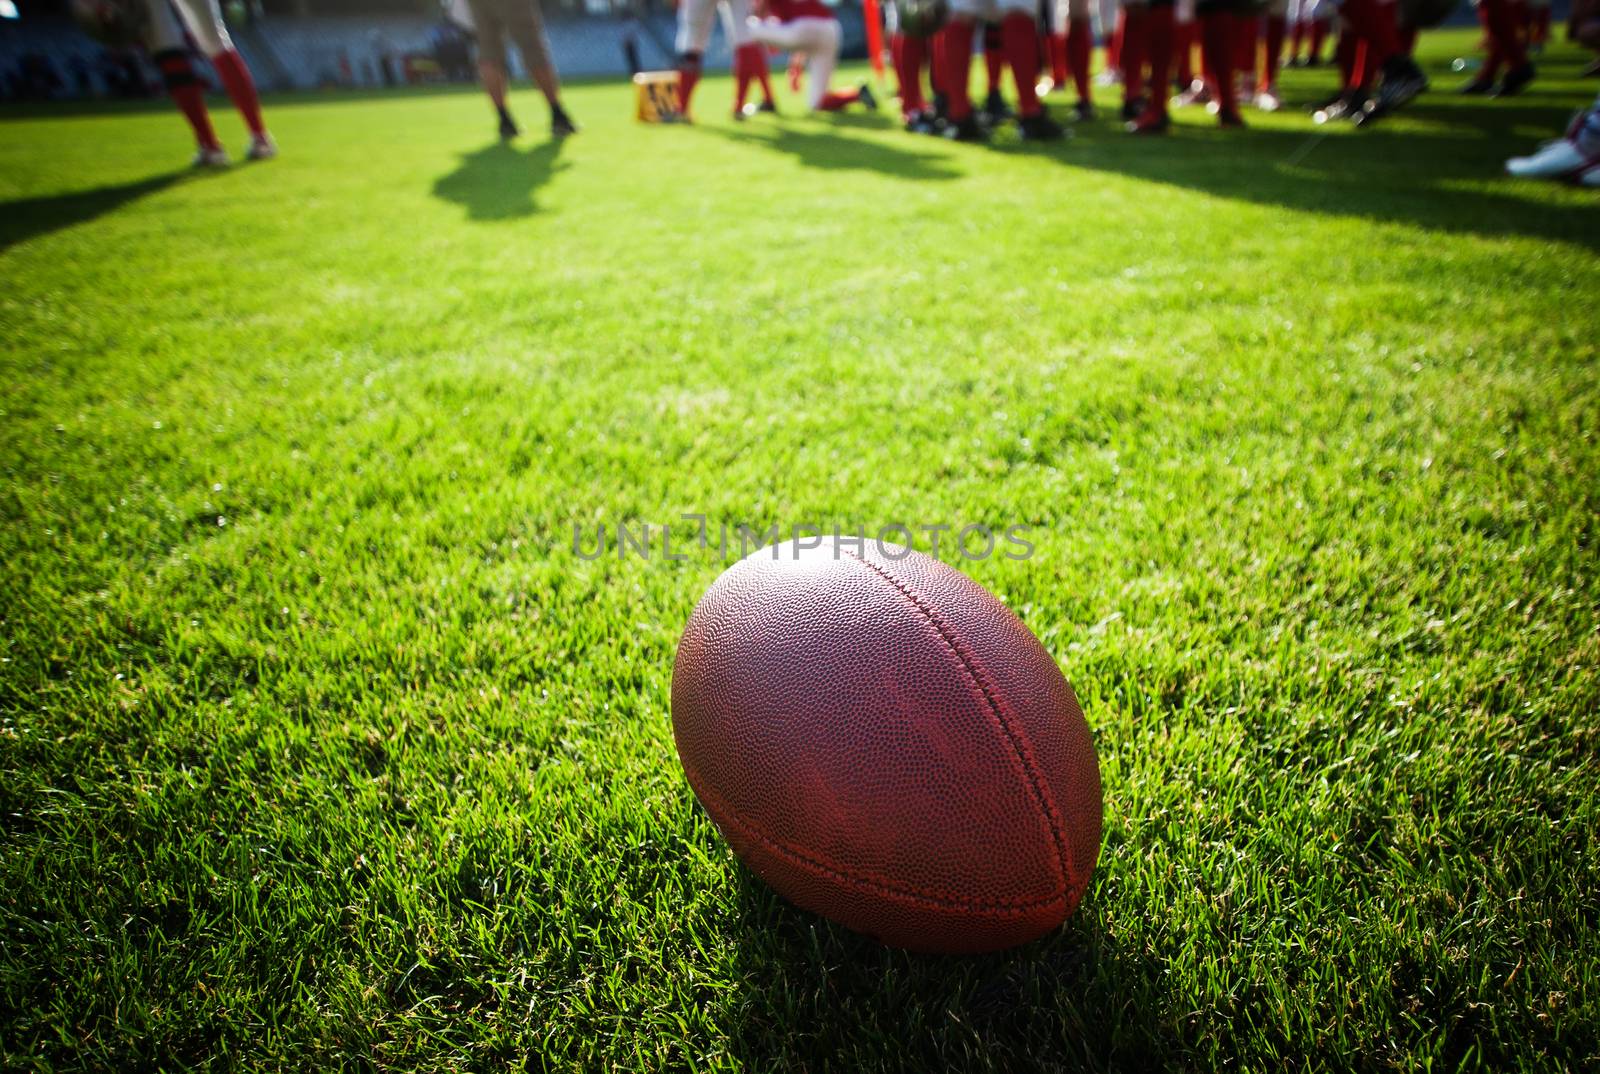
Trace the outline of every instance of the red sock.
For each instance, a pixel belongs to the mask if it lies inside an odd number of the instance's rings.
[[[1088,19],[1070,20],[1066,42],[1066,58],[1079,99],[1086,102],[1091,101],[1091,84],[1090,75],[1093,35],[1092,22]]]
[[[1394,15],[1394,5],[1382,3],[1377,0],[1345,0],[1341,11],[1350,28],[1365,42],[1367,49],[1367,71],[1374,72],[1399,51]],[[1506,5],[1510,0],[1493,0]]]
[[[204,99],[203,87],[196,77],[187,55],[179,50],[158,52],[154,58],[166,82],[169,95],[189,124],[199,146],[206,149],[220,149],[221,145],[212,126]]]
[[[1236,89],[1233,76],[1233,57],[1237,40],[1233,13],[1212,11],[1198,17],[1203,61],[1213,85],[1212,90],[1213,99],[1217,101],[1221,115],[1237,113]]]
[[[1317,19],[1312,21],[1310,29],[1309,58],[1320,63],[1322,49],[1328,26],[1327,19]]]
[[[769,68],[763,48],[758,44],[751,44],[750,60],[752,75],[760,85],[764,102],[769,105],[774,105],[774,100]]]
[[[1305,25],[1304,20],[1296,20],[1290,29],[1290,40],[1289,55],[1294,61],[1299,59],[1305,35]]]
[[[1125,14],[1123,9],[1119,6],[1113,31],[1107,41],[1106,48],[1106,68],[1121,71],[1121,48],[1125,22]]]
[[[1262,89],[1271,89],[1275,87],[1282,56],[1284,40],[1287,28],[1286,20],[1283,16],[1269,15],[1266,21],[1266,38],[1262,74]]]
[[[732,66],[736,87],[733,107],[735,112],[742,112],[748,96],[749,87],[752,80],[748,58],[748,51],[752,46],[748,44],[735,48],[732,60]]]
[[[1175,31],[1175,38],[1177,45],[1177,81],[1184,90],[1188,90],[1194,81],[1193,51],[1196,39],[1196,24],[1192,21],[1177,23]]]
[[[1018,102],[1018,114],[1025,117],[1037,114],[1043,109],[1036,92],[1039,69],[1039,43],[1036,19],[1032,15],[1013,11],[1002,20],[1002,31],[1005,56],[1011,68]]]
[[[1402,27],[1397,30],[1397,39],[1401,53],[1407,56],[1413,56],[1418,34],[1417,27]]]
[[[1175,9],[1171,3],[1150,7],[1147,20],[1146,38],[1150,61],[1150,79],[1151,93],[1146,111],[1161,115],[1166,115],[1169,95],[1168,88],[1171,70],[1175,32]]]
[[[680,63],[678,71],[679,107],[681,113],[685,116],[689,115],[691,96],[700,77],[700,67],[698,58]]]
[[[1124,88],[1124,101],[1131,102],[1144,96],[1144,65],[1145,61],[1147,8],[1123,8],[1124,22],[1120,54]]]
[[[1551,7],[1549,5],[1536,10],[1534,16],[1534,22],[1532,36],[1532,42],[1542,45],[1548,42],[1551,20]]]
[[[1068,35],[1052,33],[1048,39],[1049,56],[1052,81],[1055,87],[1064,86],[1068,79],[1067,43]]]
[[[973,22],[955,18],[940,31],[942,56],[941,87],[947,95],[949,118],[955,121],[963,120],[971,114],[969,79],[974,29]]]
[[[1006,58],[1006,51],[1003,32],[1000,27],[986,24],[983,41],[983,50],[986,78],[986,93],[991,95],[999,92]]]
[[[231,100],[244,119],[252,134],[256,136],[264,136],[266,132],[261,113],[258,95],[252,78],[247,66],[236,50],[230,49],[209,58]]]
[[[1527,58],[1518,23],[1516,7],[1512,0],[1481,0],[1480,9],[1484,12],[1491,43],[1491,56],[1494,60],[1503,61],[1513,69],[1527,64]],[[1494,65],[1497,70],[1500,63],[1495,61]],[[1499,53],[1499,57],[1494,57],[1495,52]]]
[[[896,34],[891,45],[895,60],[897,77],[899,82],[902,114],[906,116],[925,110],[926,104],[921,85],[921,71],[926,55],[926,44],[925,39]]]
[[[848,105],[857,102],[859,95],[859,90],[852,89],[845,91],[832,91],[825,93],[817,107],[821,111],[834,111],[841,110]]]

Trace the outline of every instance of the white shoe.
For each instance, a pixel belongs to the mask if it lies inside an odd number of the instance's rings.
[[[190,165],[196,168],[219,168],[229,166],[230,160],[226,150],[219,147],[215,148],[199,147]]]
[[[1102,70],[1095,78],[1095,84],[1101,86],[1111,86],[1120,85],[1122,81],[1121,71],[1109,67]]]
[[[1256,95],[1254,103],[1257,109],[1264,112],[1275,112],[1281,109],[1282,102],[1275,90],[1269,88],[1263,90]]]
[[[253,161],[260,161],[273,159],[277,156],[278,150],[274,140],[267,134],[253,136],[246,154],[247,159]]]
[[[1594,162],[1585,157],[1574,142],[1568,139],[1562,139],[1548,144],[1529,156],[1511,158],[1505,162],[1506,173],[1516,177],[1547,178],[1558,178],[1572,175]]]

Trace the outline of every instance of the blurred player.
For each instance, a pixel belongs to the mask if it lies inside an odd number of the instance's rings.
[[[837,64],[842,33],[840,26],[831,9],[819,0],[759,0],[759,8],[767,17],[750,17],[747,24],[750,36],[756,43],[805,57],[808,81],[806,88],[808,107],[814,111],[838,111],[856,102],[874,111],[878,104],[865,82],[858,89],[833,92],[829,84]]]
[[[171,0],[146,0],[150,17],[148,48],[172,98],[189,121],[200,145],[194,163],[205,166],[222,166],[229,158],[217,139],[205,109],[203,94],[204,88],[190,63],[184,30],[211,63],[229,97],[245,121],[252,137],[245,156],[252,161],[274,158],[278,150],[264,124],[257,92],[247,65],[231,42],[217,0]]]
[[[1537,70],[1528,58],[1523,32],[1520,0],[1480,0],[1479,9],[1489,42],[1488,54],[1483,66],[1473,79],[1461,87],[1459,92],[1470,95],[1485,94],[1497,97],[1511,96],[1520,93],[1535,77]],[[1506,72],[1503,79],[1498,81],[1502,67]]]
[[[1075,111],[1080,121],[1094,118],[1090,73],[1091,59],[1094,37],[1090,0],[1055,0],[1052,16],[1052,34],[1050,46],[1054,80],[1063,85],[1069,77],[1076,91]]]
[[[1290,54],[1288,62],[1291,67],[1316,67],[1322,63],[1322,47],[1330,21],[1323,12],[1324,0],[1290,0],[1288,11],[1290,34]],[[1302,58],[1302,46],[1307,50]]]
[[[1320,107],[1315,114],[1318,124],[1335,119],[1348,119],[1360,126],[1380,118],[1407,103],[1428,87],[1426,77],[1402,45],[1396,22],[1395,3],[1384,0],[1345,0],[1340,8],[1341,32],[1337,53],[1345,79],[1345,87],[1336,98]]]
[[[750,39],[748,28],[750,12],[748,0],[679,0],[676,46],[678,52],[679,104],[683,118],[689,118],[691,98],[702,73],[704,54],[709,45],[713,25],[721,7],[723,22],[733,54],[733,66],[736,83],[735,118],[742,118],[750,111],[775,111],[767,62],[761,47]],[[763,95],[763,103],[756,109],[746,110],[745,102],[751,81],[759,81]]]
[[[560,84],[550,53],[538,0],[466,0],[478,40],[478,66],[481,82],[498,115],[500,137],[508,141],[521,133],[507,107],[506,98],[509,80],[506,47],[508,38],[516,43],[529,74],[546,99],[550,110],[552,136],[561,137],[576,133],[577,128],[560,103]]]
[[[947,94],[949,123],[945,130],[946,136],[959,141],[984,141],[989,134],[974,115],[969,88],[970,70],[976,24],[985,20],[1000,22],[1003,50],[1015,84],[1019,132],[1026,140],[1052,140],[1062,138],[1064,130],[1049,117],[1037,94],[1041,50],[1036,15],[1036,0],[951,0],[949,23],[940,34],[934,53],[939,87]]]

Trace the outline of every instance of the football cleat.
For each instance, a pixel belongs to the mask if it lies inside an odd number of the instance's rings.
[[[1170,115],[1163,111],[1158,111],[1153,108],[1147,108],[1143,114],[1134,121],[1127,124],[1125,128],[1128,133],[1138,135],[1161,135],[1169,132],[1171,125]]]
[[[1461,95],[1488,95],[1494,91],[1495,86],[1492,80],[1477,77],[1459,86],[1456,92]]]
[[[982,120],[990,126],[996,126],[1013,116],[1013,112],[998,90],[989,93],[980,112]]]
[[[1142,97],[1125,100],[1120,111],[1121,119],[1125,122],[1137,120],[1143,113],[1148,106],[1148,101]]]
[[[936,134],[939,129],[937,118],[931,110],[924,110],[906,116],[904,120],[904,128],[908,133],[921,134]]]
[[[552,110],[551,125],[551,134],[555,137],[564,137],[578,133],[578,129],[567,113],[558,106]]]
[[[1217,115],[1219,127],[1226,129],[1242,129],[1248,127],[1242,116],[1236,109],[1219,109]]]
[[[503,141],[509,141],[518,137],[521,132],[509,115],[503,115],[499,121],[498,136]]]
[[[1546,144],[1531,155],[1507,159],[1505,166],[1506,172],[1511,176],[1529,178],[1561,178],[1578,175],[1587,168],[1592,168],[1600,162],[1586,156],[1574,141],[1564,138]]]
[[[1210,104],[1210,96],[1204,81],[1196,78],[1187,89],[1173,97],[1171,103],[1172,107],[1186,107],[1198,104]]]
[[[192,159],[191,166],[197,168],[219,168],[228,166],[230,159],[225,149],[218,147],[210,147],[200,146]]]
[[[253,161],[261,161],[273,159],[277,156],[278,150],[275,142],[269,134],[260,134],[252,137],[251,142],[246,153],[246,159]]]
[[[990,139],[987,129],[980,124],[975,115],[970,114],[958,121],[949,121],[941,132],[945,138],[953,141],[979,143],[986,142]]]
[[[1490,95],[1496,99],[1518,95],[1536,76],[1536,69],[1532,63],[1526,63],[1507,72],[1498,88],[1494,89]]]
[[[1595,188],[1600,188],[1600,161],[1596,161],[1587,166],[1574,177],[1580,186]]]
[[[1084,122],[1091,122],[1097,117],[1093,104],[1087,100],[1079,100],[1073,107],[1073,113],[1077,121]]]
[[[1276,112],[1282,108],[1282,101],[1275,89],[1269,86],[1255,95],[1254,104],[1257,109],[1264,112]]]
[[[756,112],[764,114],[778,114],[778,110],[775,104],[771,99],[764,100],[756,108]]]
[[[1045,112],[1042,110],[1031,115],[1019,117],[1017,121],[1018,132],[1023,141],[1058,141],[1066,137],[1066,131]]]
[[[858,89],[857,100],[866,108],[871,111],[878,111],[879,104],[868,83],[862,82]]]
[[[1355,115],[1364,112],[1369,101],[1367,94],[1359,90],[1352,90],[1341,94],[1325,104],[1313,113],[1314,122],[1320,125],[1340,119],[1353,119]]]
[[[1428,80],[1416,63],[1408,56],[1398,55],[1385,62],[1383,80],[1376,96],[1377,105],[1385,112],[1391,112],[1407,104],[1428,88]]]

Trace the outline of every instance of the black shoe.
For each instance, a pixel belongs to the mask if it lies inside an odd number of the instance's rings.
[[[1034,114],[1018,117],[1017,124],[1019,134],[1024,141],[1058,141],[1066,137],[1066,131],[1043,110],[1042,110]]]
[[[1531,62],[1522,65],[1507,72],[1498,88],[1493,91],[1491,95],[1496,98],[1503,98],[1517,95],[1536,77],[1536,70]]]
[[[1319,109],[1313,115],[1314,121],[1320,125],[1340,119],[1351,119],[1366,109],[1369,99],[1365,92],[1357,90],[1342,94]]]
[[[1128,133],[1136,135],[1160,135],[1168,133],[1171,125],[1170,116],[1165,112],[1158,112],[1151,108],[1147,108],[1145,112],[1135,120],[1126,124],[1125,129]]]
[[[989,134],[986,128],[981,125],[974,114],[970,114],[960,120],[947,122],[942,131],[943,136],[952,141],[981,143],[989,141]]]
[[[1390,58],[1383,66],[1383,79],[1376,97],[1376,105],[1386,113],[1391,112],[1407,104],[1428,88],[1428,80],[1416,63],[1408,56],[1399,55]]]
[[[551,131],[553,137],[565,137],[577,133],[578,129],[569,116],[562,109],[557,109],[552,112]]]
[[[1245,129],[1247,125],[1242,116],[1236,109],[1221,109],[1218,113],[1218,122],[1220,127],[1226,129]]]
[[[1089,100],[1079,100],[1073,107],[1073,112],[1077,121],[1084,122],[1093,122],[1096,117],[1094,106]]]
[[[988,93],[981,111],[983,120],[990,126],[997,126],[1013,116],[1013,112],[1007,104],[998,90]]]
[[[1481,78],[1476,78],[1459,86],[1456,92],[1461,95],[1487,95],[1493,92],[1495,88],[1493,81]]]
[[[908,133],[921,134],[936,134],[939,128],[936,117],[931,110],[925,110],[906,116],[904,128]]]
[[[1324,61],[1320,56],[1313,55],[1306,58],[1304,65],[1307,68],[1317,68],[1322,66]]]
[[[863,82],[859,87],[857,99],[863,106],[872,111],[878,111],[879,104],[868,83]]]
[[[1148,103],[1143,97],[1126,100],[1121,109],[1121,117],[1124,122],[1136,121],[1144,112]]]
[[[756,113],[777,115],[778,111],[775,104],[772,100],[765,100],[755,108]]]
[[[499,121],[498,136],[503,141],[511,141],[520,135],[520,130],[508,114],[502,114]]]

